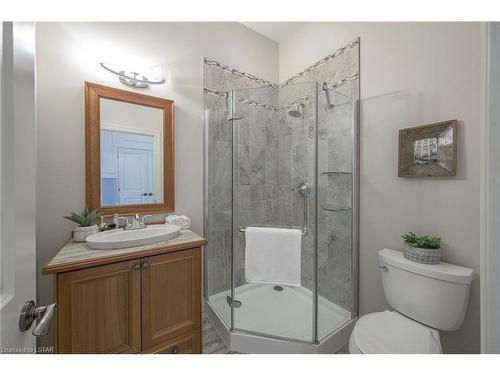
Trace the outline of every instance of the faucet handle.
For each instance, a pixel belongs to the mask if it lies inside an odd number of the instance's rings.
[[[145,224],[145,219],[149,217],[152,217],[152,215],[148,214],[150,215],[146,215],[142,216],[141,220],[140,218],[140,223],[143,224]]]
[[[115,219],[117,219],[119,225],[120,220],[125,220],[125,226],[123,227],[128,227],[130,225],[129,220],[129,218],[127,217],[121,217],[119,216]]]

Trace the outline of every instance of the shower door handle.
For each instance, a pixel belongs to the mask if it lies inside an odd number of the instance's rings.
[[[308,223],[309,203],[309,193],[310,195],[309,189],[307,192],[303,193],[304,201],[304,208],[303,227],[303,235],[307,235],[308,233]]]
[[[292,189],[292,191],[296,191],[298,192],[303,196],[304,200],[304,210],[303,223],[303,227],[302,231],[303,235],[307,235],[308,231],[308,224],[309,202],[309,198],[311,189],[311,185],[307,182],[303,182],[295,188]]]

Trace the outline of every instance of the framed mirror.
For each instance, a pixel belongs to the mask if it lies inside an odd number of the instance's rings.
[[[117,213],[121,215],[140,213],[149,214],[174,211],[174,189],[175,183],[174,176],[173,101],[85,82],[86,162],[86,199],[87,207],[92,210],[98,208],[105,216]]]

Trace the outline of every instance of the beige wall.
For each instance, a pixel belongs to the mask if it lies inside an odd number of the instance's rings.
[[[377,264],[377,251],[385,247],[401,249],[401,234],[410,231],[440,235],[444,241],[444,260],[473,268],[479,272],[480,258],[480,138],[482,87],[482,25],[478,23],[310,23],[304,25],[280,45],[280,81],[302,70],[304,66],[313,63],[356,37],[361,37],[361,60],[360,237],[360,314],[387,309]],[[397,131],[401,128],[455,118],[459,120],[459,152],[458,174],[456,178],[402,179],[397,177]],[[444,350],[448,352],[478,352],[480,347],[479,332],[479,276],[473,284],[468,312],[463,327],[455,332],[442,334]]]
[[[486,117],[483,136],[484,144],[484,188],[482,196],[484,224],[482,225],[483,235],[482,281],[482,345],[482,349],[484,353],[500,354],[500,295],[497,290],[500,283],[500,253],[497,248],[500,241],[500,198],[498,193],[500,186],[500,151],[497,140],[500,139],[500,108],[498,104],[500,100],[500,22],[492,22],[487,24],[487,42],[488,53],[486,78],[487,82]]]
[[[84,111],[83,82],[87,81],[125,89],[118,79],[98,66],[98,62],[104,61],[118,68],[137,68],[145,74],[155,66],[162,66],[171,73],[171,80],[164,85],[156,86],[138,92],[175,100],[176,211],[191,216],[194,231],[202,233],[203,192],[202,57],[207,56],[273,81],[278,81],[278,48],[277,44],[237,23],[71,23],[38,23],[37,28],[37,113],[38,129],[37,256],[39,268],[56,253],[69,236],[74,225],[61,217],[73,210],[81,210],[85,203],[84,192]],[[44,304],[52,300],[52,284],[50,276],[39,276],[38,297],[40,303]]]

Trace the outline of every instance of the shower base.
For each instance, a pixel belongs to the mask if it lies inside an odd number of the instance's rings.
[[[235,308],[235,331],[229,331],[230,317],[230,307],[227,301],[230,291],[224,291],[210,297],[205,306],[205,312],[219,334],[231,350],[248,353],[334,353],[347,342],[354,323],[349,312],[324,298],[319,297],[318,304],[318,336],[320,343],[316,345],[312,345],[312,316],[313,296],[311,291],[301,286],[296,288],[284,287],[282,291],[273,290],[273,285],[261,284],[246,284],[235,289],[235,300],[242,302],[241,307]]]

